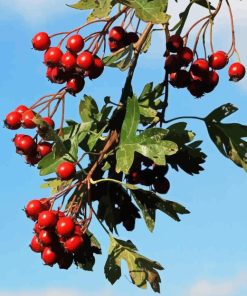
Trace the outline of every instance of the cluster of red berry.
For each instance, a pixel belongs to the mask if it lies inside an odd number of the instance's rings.
[[[31,219],[36,222],[34,228],[34,235],[31,241],[30,246],[33,251],[41,254],[42,259],[46,265],[52,266],[56,263],[58,263],[60,269],[67,269],[72,265],[74,258],[83,246],[84,242],[84,235],[81,226],[76,222],[74,218],[65,215],[65,213],[61,211],[55,211],[51,209],[51,203],[49,199],[44,198],[39,200],[31,200],[27,205],[25,209],[26,215]]]
[[[137,33],[133,32],[126,32],[126,31],[123,27],[119,26],[115,26],[110,30],[109,35],[108,43],[109,45],[110,51],[113,52],[117,51],[122,48],[128,46],[133,43],[136,43],[139,39],[139,37]]]
[[[67,52],[63,53],[59,46],[54,47],[50,47],[51,43],[51,39],[46,32],[39,32],[34,36],[32,40],[33,48],[40,51],[45,51],[44,56],[44,62],[47,66],[47,71],[46,75],[51,82],[55,83],[62,84],[66,82],[66,90],[73,95],[81,91],[84,87],[85,83],[84,78],[88,77],[91,79],[96,79],[103,73],[104,67],[103,61],[96,55],[95,55],[89,51],[81,51],[84,47],[84,40],[82,36],[78,34],[73,35],[68,38],[66,45]]]
[[[219,82],[219,75],[215,70],[223,69],[228,63],[229,59],[227,53],[220,51],[214,52],[208,59],[200,58],[194,60],[194,52],[188,47],[184,46],[183,39],[180,35],[173,35],[169,37],[166,45],[167,49],[167,55],[165,63],[165,69],[170,75],[170,84],[177,88],[187,88],[192,95],[198,98],[203,96],[206,93],[212,92]],[[240,81],[245,75],[245,67],[241,63],[237,62],[230,65],[228,72],[231,81]],[[190,65],[189,71],[185,69]]]
[[[130,172],[128,176],[127,177],[129,183],[134,184],[140,184],[146,186],[152,186],[154,191],[159,193],[161,194],[165,194],[169,191],[170,187],[170,183],[169,180],[164,176],[167,174],[168,170],[168,165],[157,165],[155,164],[149,159],[140,155],[141,156],[137,155],[139,156],[135,159],[135,161],[130,170]],[[142,168],[142,164],[147,168],[143,169]]]

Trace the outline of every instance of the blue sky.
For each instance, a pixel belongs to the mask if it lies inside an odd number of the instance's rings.
[[[246,210],[247,206],[246,191],[247,184],[246,173],[219,154],[210,140],[202,123],[191,119],[188,123],[189,129],[195,131],[198,139],[205,139],[202,148],[208,155],[204,173],[194,177],[170,170],[168,176],[172,185],[166,198],[180,202],[190,210],[191,214],[183,217],[180,223],[175,222],[159,213],[154,233],[150,234],[142,221],[138,221],[136,232],[128,233],[120,229],[120,238],[133,240],[143,254],[160,262],[166,268],[162,273],[161,295],[176,296],[241,296],[247,294],[247,265]],[[47,193],[39,188],[43,178],[38,176],[37,170],[24,164],[20,156],[16,155],[11,140],[15,133],[1,128],[1,196],[0,232],[1,236],[0,251],[0,296],[27,296],[31,295],[46,296],[68,295],[77,296],[92,296],[96,295],[107,296],[117,295],[121,296],[152,295],[151,289],[144,291],[136,289],[128,280],[126,266],[123,266],[123,278],[112,287],[104,278],[103,269],[108,247],[108,238],[97,223],[93,223],[93,230],[101,242],[104,251],[103,256],[98,256],[94,272],[90,274],[72,267],[68,272],[43,266],[39,256],[31,252],[28,245],[32,235],[32,224],[21,210],[30,199],[44,197]],[[45,77],[45,69],[42,63],[42,54],[31,50],[31,38],[37,31],[46,31],[50,33],[71,29],[84,22],[86,14],[65,7],[65,3],[74,3],[70,1],[41,0],[37,1],[23,0],[12,0],[11,3],[0,0],[1,52],[1,78],[0,82],[1,98],[0,118],[4,119],[6,114],[20,104],[29,105],[43,95],[56,90],[57,86],[51,85]],[[195,100],[184,90],[172,91],[167,116],[170,118],[182,115],[193,115],[204,116],[221,104],[231,102],[241,109],[229,118],[229,122],[239,121],[246,124],[246,77],[242,83],[234,84],[227,81],[226,71],[222,70],[220,86],[214,92],[200,100]],[[93,82],[88,82],[82,93],[76,97],[68,97],[66,118],[78,118],[78,104],[84,93],[92,95],[99,103],[105,95],[111,95],[117,102],[125,75],[115,70],[107,70],[101,78]],[[161,37],[158,32],[154,39],[150,55],[141,57],[140,65],[137,71],[134,84],[136,92],[140,92],[144,84],[151,81],[160,82],[163,72]],[[247,60],[246,50],[244,46],[244,34],[247,28],[244,18],[247,11],[246,3],[239,1],[233,7],[236,13],[236,30],[240,53],[243,61]],[[220,17],[215,30],[215,47],[224,50],[228,49],[230,37],[225,11]],[[202,12],[197,8],[192,14],[193,19]],[[174,14],[178,8],[171,6],[170,9]]]

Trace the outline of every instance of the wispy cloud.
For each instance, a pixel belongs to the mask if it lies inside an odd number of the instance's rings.
[[[237,293],[241,293],[241,295],[246,295],[247,291],[247,272],[243,272],[230,279],[226,280],[219,281],[207,280],[201,280],[196,283],[191,287],[187,290],[189,291],[184,294],[184,296],[231,296],[240,295]]]
[[[112,292],[106,289],[101,290],[94,292],[90,292],[78,291],[67,289],[60,289],[50,288],[52,289],[43,290],[15,291],[16,292],[4,291],[0,291],[0,296],[49,296],[97,296],[113,296]]]

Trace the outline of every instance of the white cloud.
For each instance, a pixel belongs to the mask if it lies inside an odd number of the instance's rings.
[[[241,295],[246,295],[247,291],[247,272],[243,272],[232,278],[227,280],[217,281],[205,280],[201,280],[196,283],[190,288],[189,288],[187,293],[184,294],[184,296],[233,296],[241,292]]]
[[[4,291],[0,291],[0,296],[48,296],[96,296],[113,296],[112,292],[106,289],[94,292],[88,292],[78,291],[66,289],[60,289],[50,288],[52,289],[43,290],[15,291],[16,292]]]

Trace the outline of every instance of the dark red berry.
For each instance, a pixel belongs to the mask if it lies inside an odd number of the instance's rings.
[[[30,109],[24,105],[21,105],[19,106],[14,110],[17,112],[21,114]]]
[[[170,188],[170,184],[168,179],[164,177],[162,178],[160,178],[154,181],[156,182],[153,183],[154,191],[155,191],[162,194],[166,194],[169,190]]]
[[[53,83],[62,84],[67,81],[68,75],[63,68],[59,67],[49,67],[47,68],[46,77]]]
[[[199,98],[203,96],[205,92],[205,84],[203,82],[199,81],[193,81],[189,84],[188,89],[192,96],[197,97],[195,98]]]
[[[35,116],[35,114],[32,110],[28,110],[23,113],[22,114],[22,125],[24,128],[31,129],[36,127],[36,125],[34,121],[33,120]]]
[[[85,82],[84,78],[82,76],[78,75],[74,75],[67,81],[66,88],[67,92],[68,92],[73,95],[77,94],[78,93],[84,88]]]
[[[49,66],[54,66],[58,65],[60,61],[63,54],[59,47],[51,47],[45,52],[44,57],[44,63]]]
[[[40,233],[41,229],[40,229],[38,224],[36,221],[34,228],[33,227],[34,232],[38,235]]]
[[[52,232],[50,231],[45,230],[41,230],[38,236],[39,242],[44,246],[50,246],[53,242],[54,236]]]
[[[79,52],[83,49],[84,45],[84,40],[81,35],[77,34],[76,34],[72,36],[67,40],[66,48],[70,51],[74,53],[78,53]]]
[[[29,245],[33,252],[35,252],[39,253],[43,252],[44,248],[40,243],[37,235],[34,235],[31,241],[30,245]]]
[[[168,165],[154,165],[153,170],[153,172],[154,176],[160,178],[158,177],[162,177],[167,174],[169,168]]]
[[[73,253],[79,250],[79,248],[83,245],[84,241],[82,237],[80,236],[74,236],[65,241],[64,245],[64,249],[68,252]]]
[[[41,198],[40,201],[43,205],[44,209],[45,210],[49,210],[51,206],[51,203],[49,198]]]
[[[16,111],[12,111],[14,112],[10,112],[6,117],[4,123],[7,128],[13,130],[17,130],[21,125],[21,121],[22,117],[20,113]]]
[[[61,254],[59,254],[57,261],[58,264],[60,269],[67,269],[65,270],[69,269],[73,262],[73,255],[70,253],[65,252]]]
[[[53,266],[57,261],[57,254],[53,251],[51,247],[46,247],[42,253],[42,258],[45,264],[51,266]]]
[[[132,184],[137,184],[141,182],[141,178],[140,171],[137,171],[133,170],[132,172],[131,170],[128,176],[128,182]]]
[[[174,53],[179,51],[183,46],[183,40],[181,36],[177,35],[173,35],[169,37],[166,44],[167,50],[171,52],[175,52]]]
[[[169,74],[172,73],[176,72],[181,68],[182,64],[182,62],[179,56],[177,55],[170,55],[166,58],[165,65],[165,69]]]
[[[86,51],[82,52],[82,53],[78,55],[77,60],[77,65],[84,70],[88,70],[92,67],[94,63],[94,59],[93,55],[89,52],[87,51]]]
[[[47,50],[50,46],[51,42],[50,38],[46,32],[39,32],[33,37],[32,42],[33,48],[36,50],[42,51]]]
[[[19,138],[19,139],[15,141],[16,143],[17,153],[26,155],[30,155],[34,153],[36,150],[37,145],[32,137],[28,135],[24,135]]]
[[[232,81],[236,82],[241,80],[245,75],[246,71],[244,65],[238,62],[231,64],[231,66],[229,68],[228,73],[231,81]]]
[[[75,68],[77,62],[77,58],[75,54],[72,54],[71,52],[67,52],[63,54],[61,58],[61,64],[65,69],[66,70],[73,70],[71,69]]]
[[[102,60],[97,56],[94,56],[94,62],[92,66],[89,70],[88,73],[88,77],[91,79],[95,79],[97,78],[103,73],[104,69],[104,64]]]
[[[73,234],[76,236],[82,236],[83,234],[82,229],[80,225],[76,224],[74,228],[74,230]]]
[[[209,65],[207,61],[208,60],[202,59],[198,59],[196,60],[192,63],[190,71],[195,75],[200,76],[207,75],[209,70]]]
[[[223,68],[227,65],[228,61],[228,57],[226,53],[222,51],[218,51],[214,53],[209,57],[209,65],[212,69],[219,70]]]
[[[52,147],[53,145],[51,143],[47,142],[42,142],[37,145],[37,149],[38,155],[42,158],[46,156],[48,154],[52,152]]]
[[[39,201],[41,200],[33,200],[29,201],[25,208],[25,212],[27,216],[33,220],[37,220],[39,215],[44,209],[43,204]]]
[[[125,41],[127,45],[129,45],[133,43],[136,43],[139,39],[139,37],[137,33],[133,32],[128,32],[125,37]]]
[[[141,184],[147,186],[151,186],[153,183],[154,179],[154,175],[152,170],[147,168],[148,169],[145,169],[141,171],[140,172],[140,180],[141,178],[140,182]]]
[[[75,164],[71,162],[65,162],[67,161],[63,162],[62,162],[57,168],[56,172],[58,177],[62,180],[69,180],[73,178],[76,172],[75,165]]]
[[[112,39],[118,42],[122,40],[124,40],[126,32],[123,27],[119,26],[116,26],[112,28],[109,33],[109,39]]]
[[[33,166],[37,164],[40,160],[41,159],[39,155],[38,154],[34,152],[34,154],[26,155],[25,154],[25,159],[26,163],[31,165]]]
[[[45,121],[48,125],[49,126],[53,129],[55,128],[55,124],[54,120],[50,117],[43,117],[43,119],[42,117],[43,121]]]
[[[39,226],[41,229],[54,227],[56,225],[57,221],[57,215],[53,212],[55,211],[47,210],[41,212],[38,217],[38,222]]]
[[[74,220],[70,217],[63,217],[58,220],[56,227],[56,231],[59,236],[68,236],[72,234],[74,230],[75,226]]]
[[[190,48],[186,47],[181,48],[178,52],[178,54],[181,59],[183,65],[187,67],[193,60],[194,57],[193,52]]]
[[[209,71],[209,73],[207,79],[204,83],[205,83],[205,87],[204,91],[207,93],[208,93],[214,90],[214,89],[217,85],[219,81],[219,76],[216,71],[212,70],[213,71]]]
[[[170,77],[170,81],[171,85],[177,88],[184,88],[188,86],[190,82],[190,75],[188,71],[179,69],[176,73],[171,73]]]
[[[118,42],[112,39],[109,39],[108,43],[110,51],[113,52],[115,52],[125,46],[124,45],[122,42]]]

